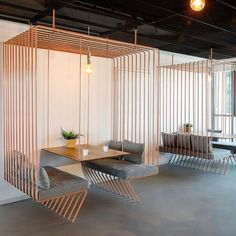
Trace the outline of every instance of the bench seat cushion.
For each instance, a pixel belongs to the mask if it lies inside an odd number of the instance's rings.
[[[87,188],[87,181],[84,179],[66,172],[57,169],[49,166],[45,166],[47,167],[44,167],[49,177],[50,181],[50,187],[48,190],[40,188],[39,189],[39,199],[40,201],[48,199],[54,197],[60,196],[71,192],[75,192]]]
[[[108,174],[115,176],[121,179],[127,180],[139,178],[153,175],[158,174],[158,169],[156,166],[152,166],[143,164],[135,164],[128,161],[122,160],[117,160],[110,158],[106,158],[108,159],[90,161],[82,162],[82,166],[85,167],[89,168]]]

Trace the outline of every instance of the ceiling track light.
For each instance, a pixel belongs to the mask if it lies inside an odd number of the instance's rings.
[[[205,6],[205,0],[190,0],[190,6],[193,11],[197,11],[197,12],[202,10]]]

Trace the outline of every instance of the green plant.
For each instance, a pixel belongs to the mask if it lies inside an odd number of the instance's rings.
[[[186,123],[185,125],[184,123],[184,127],[189,128],[189,127],[193,127],[194,126],[190,123]]]
[[[62,135],[64,139],[76,139],[80,137],[80,136],[84,136],[81,134],[79,134],[72,131],[66,131],[62,129],[61,130],[61,135]]]

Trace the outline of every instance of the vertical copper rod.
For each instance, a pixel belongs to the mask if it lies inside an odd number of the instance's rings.
[[[137,29],[135,29],[134,33],[135,31],[135,48],[137,48]]]
[[[131,125],[130,120],[130,55],[128,55],[128,69],[127,73],[128,73],[127,85],[128,89],[127,96],[127,135],[126,133],[127,140],[130,140],[130,123]]]
[[[164,92],[163,90],[164,98],[164,119],[163,123],[164,127],[164,132],[167,133],[169,132],[170,125],[169,118],[170,118],[169,111],[170,107],[168,102],[169,92],[168,94],[169,89],[170,79],[170,67],[168,66],[164,68]],[[168,141],[169,141],[168,137],[167,140]]]
[[[12,170],[13,163],[12,159],[12,155],[11,151],[13,142],[12,141],[12,77],[13,73],[12,60],[12,45],[9,44],[8,47],[9,52],[8,67],[8,107],[8,145],[9,143],[8,150],[8,174],[10,181],[11,184],[14,184],[14,179],[15,175],[13,171]]]
[[[196,82],[194,81],[196,81],[195,78],[195,61],[193,64],[193,92],[192,90],[193,98],[193,112],[192,110],[193,114],[193,134],[195,134],[196,125],[195,124],[195,112],[196,106],[195,102],[196,98],[195,99],[196,94],[195,89],[196,85],[195,87]],[[195,150],[195,140],[194,142],[195,136],[193,136],[193,150]],[[195,151],[194,152],[195,154]]]
[[[8,44],[5,44],[6,52],[6,60],[5,69],[6,75],[4,76],[5,84],[5,109],[6,113],[5,114],[5,127],[6,131],[5,148],[5,156],[6,166],[5,173],[6,171],[6,176],[5,180],[6,180],[9,182],[11,182],[11,177],[13,176],[9,176],[10,163],[9,150],[10,142],[9,137],[10,133],[9,126],[9,122],[10,118],[9,113],[9,91],[10,83],[9,68],[10,50],[10,48]]]
[[[14,136],[15,138],[14,131],[15,130],[14,123],[14,99],[15,101],[14,94],[14,71],[15,73],[14,67],[15,69],[14,60],[14,45],[11,45],[11,51],[10,68],[11,83],[10,92],[10,108],[11,128],[11,135],[10,133],[11,140],[10,153],[10,157],[12,161],[10,168],[10,173],[13,173],[13,184],[15,187],[16,183],[15,165],[15,160],[13,157],[13,151],[15,148],[15,143]]]
[[[169,99],[169,104],[167,104],[167,107],[169,107],[168,113],[169,113],[168,115],[169,119],[167,123],[168,123],[168,127],[169,133],[172,133],[172,116],[173,118],[172,109],[172,84],[173,84],[172,79],[172,67],[170,67],[169,72],[169,85],[168,83],[169,91],[168,95]],[[173,54],[172,56],[172,64],[173,62]],[[170,136],[169,138],[169,143],[170,141]]]
[[[222,85],[221,90],[221,98],[219,98],[221,102],[221,110],[220,114],[224,114],[224,96],[225,92],[224,94],[225,89],[224,84],[224,79],[222,73],[219,73],[219,78],[221,82],[221,87]],[[225,133],[224,126],[224,118],[222,115],[221,120],[221,126],[223,134]]]
[[[138,93],[137,88],[138,80],[137,82],[138,68],[137,53],[135,53],[135,72],[134,70],[135,76],[135,89],[134,87],[135,93],[135,99],[134,103],[135,109],[135,117],[134,121],[135,125],[134,124],[135,130],[134,129],[135,134],[135,140],[133,141],[137,142],[137,126],[138,120],[137,122],[138,117],[137,110],[137,91]]]
[[[156,114],[157,120],[156,118],[157,125],[156,123],[157,134],[156,132],[157,141],[156,146],[154,148],[158,147],[160,146],[161,132],[160,133],[161,125],[161,106],[161,85],[162,87],[161,80],[161,72],[160,65],[161,61],[160,56],[160,50],[158,49],[157,67],[158,69],[157,73],[155,73],[155,78],[157,81],[157,109]],[[155,164],[159,165],[159,149],[157,148],[157,153],[156,162]],[[155,68],[156,70],[156,66],[155,64]]]
[[[235,98],[236,94],[235,93],[235,81],[236,73],[234,70],[232,73],[231,71],[232,77],[232,86],[233,90],[232,88],[231,101],[232,106],[231,113],[231,132],[229,133],[233,134],[234,132],[234,117],[236,112],[235,108],[236,106],[235,102],[236,103],[235,99],[232,98]],[[234,141],[234,139],[231,140]]]
[[[176,105],[175,101],[175,97],[176,83],[175,79],[176,71],[174,67],[172,70],[173,83],[172,81],[173,86],[171,87],[173,87],[172,91],[173,89],[172,94],[173,92],[172,100],[173,112],[172,127],[173,132],[176,132],[175,120],[176,114],[175,103]],[[172,67],[174,64],[174,56],[172,53]]]
[[[181,83],[180,81],[180,119],[181,127],[183,127],[183,64],[181,64],[180,79]],[[181,139],[181,146],[180,148],[182,153],[183,147],[183,142]]]
[[[126,83],[126,56],[124,56],[123,61],[123,86],[122,91],[123,89],[123,110],[122,114],[123,112],[123,116],[122,120],[123,118],[122,131],[123,129],[122,134],[122,140],[124,143],[125,137],[125,123],[126,125],[125,118],[125,109],[126,105],[125,107],[126,101],[126,86],[127,88]]]
[[[117,140],[117,121],[118,123],[117,119],[117,115],[114,114],[118,114],[117,111],[117,95],[118,97],[117,90],[117,58],[115,58],[113,59],[114,63],[114,91],[113,95],[114,99],[114,108],[113,113],[114,111],[113,120],[113,140]]]
[[[224,72],[225,70],[225,63],[223,63],[223,70],[222,74],[223,84],[223,92],[224,90],[223,95],[223,114],[226,114],[225,103],[226,105],[226,91],[225,93],[226,89],[226,77]],[[224,123],[223,131],[224,130],[223,134],[226,133],[227,133],[227,129],[226,124],[227,118],[226,115],[223,119]]]
[[[141,118],[142,110],[141,112],[142,104],[142,96],[140,95],[142,95],[141,91],[142,92],[141,88],[142,84],[141,85],[142,81],[141,83],[142,79],[142,71],[141,56],[142,56],[140,52],[139,54],[139,122],[138,127],[139,129],[138,134],[139,132],[139,137],[138,142],[141,143]]]
[[[3,74],[2,91],[3,109],[3,142],[4,140],[3,148],[4,158],[3,156],[4,164],[4,179],[7,180],[7,167],[6,162],[7,164],[6,155],[6,93],[5,89],[6,87],[6,46],[4,42],[3,45]]]
[[[9,145],[8,142],[8,101],[7,96],[8,98],[8,89],[9,83],[8,70],[9,50],[8,45],[4,43],[3,46],[3,50],[4,54],[3,59],[4,57],[4,66],[3,64],[4,69],[3,86],[3,100],[4,108],[3,106],[4,114],[4,179],[8,181],[9,181],[8,170],[8,165],[9,161],[8,156],[8,151],[7,149]]]
[[[53,31],[55,31],[55,9],[53,9]]]
[[[177,76],[176,74],[177,79],[176,84],[176,88],[177,92],[176,93],[177,97],[176,98],[177,102],[177,106],[176,108],[177,112],[176,116],[177,122],[177,128],[176,126],[177,130],[177,134],[179,131],[179,73],[180,75],[179,71],[179,67],[181,66],[177,65],[176,70]],[[179,143],[179,135],[177,135],[177,144]],[[179,145],[177,145],[177,153],[178,153]]]
[[[34,138],[35,132],[34,127],[35,129],[34,108],[34,67],[34,49],[33,30],[31,27],[30,36],[30,57],[31,61],[30,70],[30,86],[31,94],[30,98],[31,104],[30,103],[31,125],[31,129],[30,133],[31,133],[30,137],[31,141],[31,148],[30,152],[31,158],[32,168],[33,170],[31,175],[32,179],[32,196],[35,200],[35,184],[36,186],[35,179],[35,174],[36,176],[35,167],[35,152],[34,154],[35,146],[35,142]]]
[[[79,134],[81,134],[81,105],[82,101],[81,103],[82,97],[82,81],[80,80],[82,80],[81,76],[82,78],[81,74],[82,76],[82,51],[81,40],[81,36],[79,39]],[[79,144],[81,144],[81,140],[79,137]]]
[[[184,122],[186,125],[187,121],[187,63],[185,63],[184,66],[184,72],[185,70],[184,77]],[[186,150],[188,148],[186,148],[187,146],[187,138],[185,136],[184,144]],[[188,123],[190,122],[189,120]],[[186,136],[186,133],[185,134]]]
[[[154,163],[155,151],[155,146],[157,147],[159,147],[155,145],[155,134],[154,136],[155,128],[154,120],[155,118],[155,96],[154,96],[156,88],[154,87],[157,86],[154,81],[155,69],[155,50],[153,50],[152,53],[153,55],[151,67],[152,67],[152,78],[151,76],[152,82],[152,100],[151,98],[152,104],[152,124],[151,135],[152,133],[151,142],[152,152],[151,163],[152,165],[156,164]]]
[[[122,88],[121,90],[122,86],[122,61],[123,57],[120,57],[119,60],[119,120],[120,118],[119,123],[119,131],[120,129],[119,136],[119,140],[122,140]]]
[[[22,192],[23,190],[23,166],[24,156],[22,148],[22,140],[23,142],[22,135],[22,78],[22,69],[21,50],[21,41],[19,38],[18,45],[18,88],[17,88],[19,92],[18,93],[19,97],[17,98],[19,99],[18,104],[18,108],[17,108],[19,115],[18,123],[19,131],[18,140],[19,138],[19,146],[18,150],[21,156],[19,165],[20,173],[20,186],[19,188]]]
[[[90,126],[90,76],[88,73],[87,80],[87,143],[86,141],[87,145],[87,149],[89,144]]]
[[[23,145],[24,163],[23,173],[24,183],[24,191],[27,195],[28,194],[27,181],[27,176],[26,178],[27,172],[27,159],[28,159],[26,154],[27,150],[27,146],[26,135],[27,137],[26,130],[27,123],[26,120],[27,115],[26,110],[26,92],[27,94],[26,87],[27,80],[26,77],[26,62],[27,64],[26,57],[26,43],[25,45],[26,39],[26,34],[22,39],[22,64],[23,62],[22,71],[22,84],[23,88],[22,92],[23,94],[22,98],[23,108],[22,114],[23,112],[23,117],[22,128],[23,132],[22,139]]]
[[[50,94],[50,51],[48,48],[47,53],[47,122],[46,120],[47,128],[47,145],[48,149],[50,145],[50,133],[49,135],[50,129],[50,96],[49,98]]]
[[[124,142],[125,136],[125,107],[126,101],[125,103],[126,95],[126,85],[125,87],[126,79],[126,67],[125,69],[126,65],[126,58],[124,55],[123,60],[123,69],[122,73],[123,77],[122,75],[123,84],[122,91],[123,89],[122,108],[123,108],[122,111],[123,114],[122,119],[122,142]]]
[[[222,81],[220,75],[220,73],[217,74],[219,75],[214,75],[214,79],[212,76],[212,81],[211,83],[215,84],[218,80],[218,94],[219,94],[221,95],[216,97],[218,97],[218,106],[219,106],[218,110],[218,114],[222,114],[222,109],[221,105],[222,93],[223,89],[222,88]],[[223,133],[224,131],[223,132],[222,121],[222,117],[219,116],[218,118],[218,122],[219,128],[220,126]],[[211,71],[211,75],[213,75],[213,67],[210,68],[212,68]],[[215,93],[212,91],[213,92],[213,96],[215,97]],[[212,126],[213,128],[213,124],[211,124]],[[211,85],[212,87],[214,86],[212,85]],[[212,60],[211,63],[212,65]],[[212,122],[212,117],[211,120]]]
[[[146,126],[146,52],[144,52],[144,66],[143,70],[144,72],[144,76],[143,81],[144,79],[143,94],[144,94],[143,101],[143,108],[144,106],[143,111],[144,109],[143,116],[143,142],[145,146],[146,147],[146,129],[145,130]],[[145,163],[146,161],[146,153],[147,147],[146,149],[145,147],[145,153],[144,158],[145,156]]]
[[[202,139],[203,141],[204,122],[204,92],[203,94],[204,90],[204,85],[203,87],[204,83],[204,61],[202,61],[201,66],[202,67],[201,71],[198,72],[201,73],[201,84],[202,82],[201,97],[202,102],[201,105],[201,125]],[[204,140],[202,143],[202,149],[203,151],[204,149]],[[202,160],[204,158],[204,154],[202,150]],[[208,147],[207,149],[207,154],[208,152]],[[207,138],[208,140],[208,137]]]
[[[199,85],[200,87],[199,83],[200,79],[199,70],[199,63],[200,63],[198,60],[197,65],[197,133],[198,137],[199,137],[199,124],[200,126],[199,122],[200,118],[199,120],[200,106],[199,108],[200,100],[199,102],[200,96],[200,92]],[[200,155],[199,151],[200,152],[198,148],[197,155],[198,156]],[[198,139],[198,143],[200,139],[198,138],[199,140]],[[200,147],[200,144],[199,145]]]
[[[19,134],[20,146],[20,151],[22,155],[21,164],[21,189],[24,193],[25,188],[24,181],[24,164],[25,160],[24,143],[24,116],[23,118],[24,112],[24,97],[23,76],[23,59],[24,61],[23,55],[22,38],[20,38],[19,43],[20,66],[19,77],[20,77],[19,84],[20,84],[19,89],[21,94],[19,104],[20,102],[20,115],[19,124],[20,130]]]
[[[38,45],[38,34],[37,29],[35,30],[36,32],[34,45],[35,49],[35,63],[34,67],[35,91],[35,102],[34,106],[35,106],[34,110],[35,114],[35,150],[36,166],[36,201],[38,201],[38,168],[39,164],[38,151],[38,80],[37,75],[38,59],[38,55],[37,51]]]
[[[134,91],[134,74],[133,67],[134,63],[133,54],[132,55],[132,64],[131,62],[132,66],[131,69],[132,77],[131,82],[132,80],[131,87],[131,110],[132,112],[131,117],[131,141],[135,141],[133,139],[134,123],[134,97],[133,99]]]
[[[119,121],[118,116],[119,115],[118,110],[118,99],[119,95],[118,88],[119,83],[118,82],[118,58],[116,58],[115,61],[115,90],[114,88],[115,92],[114,94],[115,100],[115,105],[114,122],[115,126],[114,127],[114,139],[117,140],[118,138],[118,125]]]
[[[210,59],[212,62],[213,58],[213,48],[211,48],[210,51]]]
[[[116,96],[115,89],[115,60],[113,57],[112,62],[112,73],[111,90],[111,100],[112,98],[111,105],[111,126],[112,138],[114,141],[114,137],[115,121],[115,100]]]
[[[5,119],[6,119],[5,123],[6,127],[5,126],[6,132],[6,138],[5,142],[6,142],[5,146],[6,150],[5,152],[6,154],[5,158],[6,164],[6,170],[5,168],[6,176],[6,180],[9,182],[11,182],[11,178],[9,175],[10,164],[9,149],[10,144],[9,135],[10,131],[9,130],[9,91],[10,83],[9,68],[10,50],[10,48],[8,44],[5,44],[6,52],[6,62],[5,66],[6,66],[5,70],[6,72],[6,76],[4,76],[5,82],[5,99],[6,105],[5,110],[6,108]]]
[[[31,31],[28,31],[27,38],[27,103],[26,101],[27,111],[27,150],[27,171],[28,187],[28,191],[30,194],[31,197],[32,195],[31,178],[32,174],[30,172],[30,166],[32,162],[31,159],[31,137],[30,139],[31,134],[30,129],[31,131],[31,127],[30,116],[31,118],[30,111],[30,70],[31,66],[30,51],[30,43]]]
[[[148,137],[147,141],[148,143],[148,147],[147,151],[148,151],[147,159],[147,163],[149,164],[151,163],[150,158],[150,153],[151,155],[150,150],[150,101],[151,103],[150,98],[150,77],[151,79],[150,72],[150,51],[148,51],[148,71],[147,69],[148,77],[148,88],[147,93],[148,97],[147,101],[148,111],[148,116],[147,121],[148,119],[147,130],[148,128],[147,133]]]
[[[188,109],[188,119],[189,123],[191,123],[192,125],[191,112],[191,102],[192,104],[191,97],[191,81],[192,83],[191,76],[191,64],[193,63],[189,63],[188,70],[189,70],[188,77],[189,84],[188,89],[188,106],[189,104]],[[189,153],[191,153],[191,143],[190,141],[188,142],[189,146]]]
[[[208,59],[206,62],[206,66],[207,70],[206,68],[204,72],[205,74],[205,104],[206,104],[205,108],[205,112],[206,126],[206,132],[208,128],[209,128],[208,121],[208,101],[209,103],[208,98],[208,83],[211,81],[208,81],[208,61],[209,63]],[[208,137],[208,131],[207,133],[207,139]]]
[[[13,46],[13,114],[12,120],[13,118],[13,147],[11,151],[18,151],[17,148],[18,142],[17,137],[18,133],[17,124],[17,119],[18,115],[16,111],[17,109],[17,78],[16,80],[17,72],[17,48],[16,44],[14,45]],[[14,157],[14,163],[15,181],[15,185],[17,189],[18,187],[18,160],[19,158]]]

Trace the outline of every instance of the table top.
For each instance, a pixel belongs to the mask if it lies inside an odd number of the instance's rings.
[[[236,138],[236,134],[227,134],[223,133],[209,132],[199,132],[201,131],[197,132],[197,131],[195,132],[190,132],[192,133],[184,132],[177,132],[180,134],[187,134],[185,135],[191,134],[201,136],[210,137],[222,139],[232,139]]]
[[[79,162],[84,161],[93,160],[106,158],[119,156],[121,155],[125,155],[129,154],[129,153],[111,149],[108,149],[108,152],[104,152],[102,146],[99,146],[82,144],[80,145],[78,145],[74,148],[68,148],[64,146],[57,147],[45,148],[43,150],[48,152],[54,154],[71,159]],[[87,149],[90,151],[89,152],[88,156],[83,157],[83,149]]]

